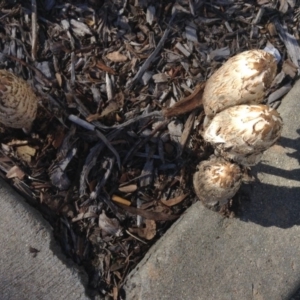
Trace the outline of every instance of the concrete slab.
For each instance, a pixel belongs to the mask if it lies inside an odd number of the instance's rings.
[[[24,199],[20,196],[2,180],[0,180],[0,300],[32,300],[36,299],[49,300],[59,299],[70,300],[82,300],[89,299],[85,294],[84,282],[87,282],[85,274],[77,270],[71,262],[67,260],[61,252],[59,247],[53,239],[51,227],[41,216],[37,211],[25,203]],[[39,250],[36,257],[28,250],[31,247]]]
[[[284,99],[279,110],[285,123],[283,133],[279,143],[266,152],[261,163],[253,169],[260,181],[254,184],[250,193],[250,201],[241,201],[241,212],[238,218],[232,219],[225,219],[216,213],[204,208],[199,202],[192,206],[151,249],[139,265],[131,272],[126,283],[125,288],[127,299],[183,299],[262,300],[295,299],[300,299],[300,293],[296,291],[300,286],[300,171],[299,163],[300,153],[300,81],[298,81],[290,92]]]

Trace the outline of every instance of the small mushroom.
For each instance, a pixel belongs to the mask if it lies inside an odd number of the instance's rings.
[[[194,174],[193,179],[193,184],[195,192],[198,198],[207,206],[211,208],[223,205],[227,203],[237,192],[241,185],[242,181],[242,173],[241,169],[237,164],[227,161],[220,157],[214,157],[214,155],[211,159],[200,162],[198,166],[198,171]]]
[[[254,49],[254,50],[245,51],[232,57],[207,80],[203,95],[203,105],[206,116],[210,119],[219,112],[229,107],[242,104],[260,104],[264,99],[266,91],[270,86],[276,75],[277,67],[276,58],[271,54],[263,50]]]
[[[215,149],[215,154],[236,162],[245,166],[251,166],[257,164],[260,160],[262,153],[270,147],[277,141],[281,134],[283,123],[279,113],[275,110],[266,105],[238,105],[226,109],[215,116],[205,130],[203,136],[206,141],[212,144]]]
[[[36,116],[37,110],[38,99],[33,90],[24,80],[16,76],[12,73],[6,70],[0,70],[0,122],[8,127],[17,128],[23,128],[25,132],[29,132],[31,128],[33,122]]]

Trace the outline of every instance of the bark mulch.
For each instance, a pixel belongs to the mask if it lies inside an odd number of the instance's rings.
[[[2,176],[40,210],[53,227],[55,234],[65,253],[88,272],[91,298],[125,299],[121,286],[129,272],[134,268],[154,242],[158,240],[176,219],[195,201],[191,180],[197,164],[212,153],[210,146],[204,143],[199,132],[204,117],[201,105],[201,93],[204,81],[231,56],[247,49],[276,47],[282,58],[278,68],[278,74],[265,100],[275,107],[279,106],[281,97],[288,92],[298,72],[300,57],[299,44],[299,1],[287,0],[273,1],[269,0],[247,1],[220,0],[214,1],[190,0],[168,1],[133,0],[73,1],[46,0],[40,1],[19,1],[7,0],[0,2],[0,68],[9,70],[27,80],[34,88],[40,99],[38,113],[31,133],[27,135],[20,130],[1,127],[0,170]],[[231,216],[233,208],[226,206],[224,214]]]

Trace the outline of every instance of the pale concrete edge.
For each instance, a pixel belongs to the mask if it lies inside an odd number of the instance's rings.
[[[196,201],[198,202],[192,204],[180,217],[176,220],[162,237],[158,239],[152,247],[148,250],[146,254],[134,269],[130,271],[130,272],[125,281],[123,286],[126,286],[132,277],[135,277],[138,272],[139,274],[139,269],[143,267],[151,257],[152,255],[156,255],[156,251],[160,248],[160,245],[165,243],[165,239],[167,239],[172,233],[173,232],[177,230],[177,226],[181,223],[182,220],[189,219],[189,212],[194,209],[195,209],[196,206],[202,205],[203,204],[199,202],[201,201]]]
[[[289,101],[290,98],[295,97],[299,98],[300,84],[300,75],[297,75],[295,79],[295,81],[291,90],[283,97],[282,101]],[[300,281],[298,285],[299,286],[294,287],[291,291],[287,299],[288,300],[300,300]],[[281,104],[278,109],[282,109],[282,108]]]
[[[0,177],[0,188],[5,190],[8,196],[13,195],[14,200],[17,199],[19,205],[26,211],[38,222],[43,226],[48,233],[50,238],[49,248],[53,255],[57,257],[65,266],[73,272],[75,272],[76,276],[84,288],[86,297],[91,298],[91,291],[87,288],[88,282],[88,277],[84,269],[80,266],[76,264],[62,252],[61,246],[59,244],[55,239],[53,233],[53,229],[49,222],[45,219],[39,211],[27,202],[25,198],[21,195],[3,179]]]

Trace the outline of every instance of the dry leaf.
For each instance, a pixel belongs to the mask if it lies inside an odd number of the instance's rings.
[[[18,166],[14,166],[9,170],[8,171],[6,175],[7,178],[13,178],[18,177],[16,178],[23,179],[25,175],[25,174]]]
[[[136,233],[140,236],[139,237],[146,239],[146,240],[150,240],[154,238],[156,234],[156,222],[153,220],[145,220],[145,227],[143,228],[131,228],[131,230],[130,231],[134,232],[132,233]]]
[[[107,217],[104,210],[103,210],[99,217],[99,221],[98,224],[99,226],[105,234],[105,235],[109,234],[110,235],[121,236],[122,234],[119,222],[116,218],[111,218]]]
[[[145,210],[130,206],[126,206],[118,203],[118,206],[122,207],[124,210],[134,215],[139,215],[147,219],[158,221],[164,221],[177,219],[180,216],[176,215],[170,215],[165,213],[161,213],[150,211]]]
[[[145,220],[145,223],[146,227],[144,229],[144,238],[148,240],[150,240],[154,238],[156,234],[156,222],[153,220]]]
[[[106,65],[105,64],[103,61],[99,60],[96,63],[96,67],[97,67],[102,70],[110,74],[115,75],[116,73],[116,71]]]
[[[65,133],[63,131],[63,127],[60,127],[55,133],[55,134],[54,138],[52,142],[52,146],[56,149],[57,149],[61,146],[63,141],[65,137]]]
[[[119,107],[117,103],[118,102],[112,101],[110,101],[108,105],[102,112],[100,115],[100,117],[102,117],[106,116],[111,113],[119,109]]]
[[[25,161],[25,162],[29,163],[31,162],[31,158],[36,154],[36,149],[33,148],[27,145],[23,146],[17,147],[16,151],[21,160]]]
[[[178,204],[184,200],[189,194],[185,194],[178,196],[174,198],[167,200],[162,199],[161,201],[164,205],[169,206],[173,206]]]
[[[109,53],[106,56],[108,59],[114,62],[123,62],[127,61],[127,57],[126,56],[122,54],[117,51]]]
[[[205,84],[206,83],[199,83],[201,84],[197,85],[193,93],[187,97],[181,100],[171,107],[165,109],[163,113],[166,118],[171,118],[171,117],[180,115],[191,111],[201,106],[202,104],[202,98],[204,90]]]
[[[102,118],[119,109],[119,106],[116,101],[110,101],[107,107],[103,110],[101,114],[92,114],[86,117],[86,120],[89,122],[91,122]]]

